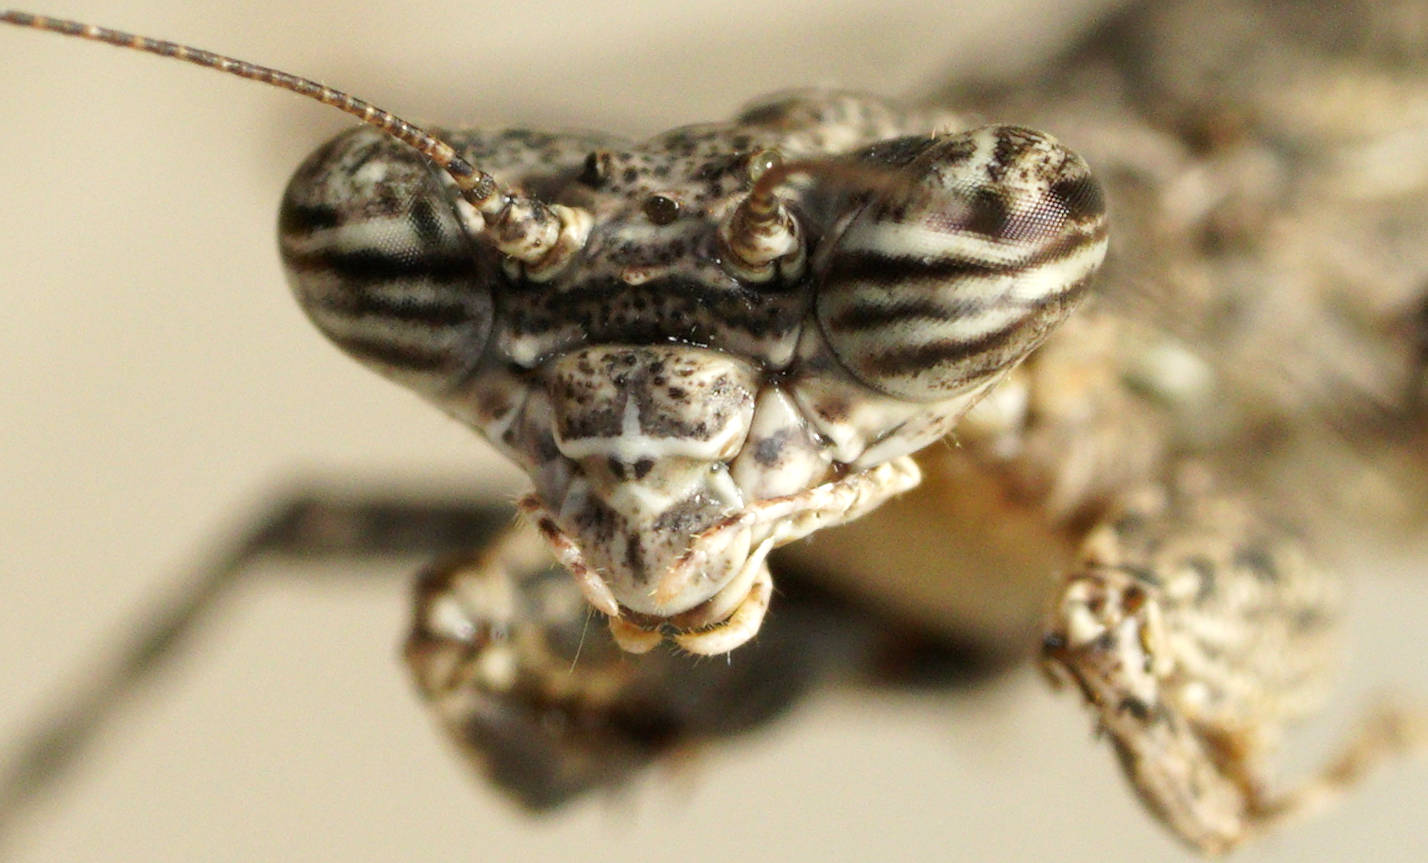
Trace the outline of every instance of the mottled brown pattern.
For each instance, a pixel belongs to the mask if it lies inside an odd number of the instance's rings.
[[[891,654],[932,665],[911,634],[972,639],[985,654],[1018,657],[1040,640],[1047,666],[1085,696],[1147,808],[1196,850],[1220,853],[1337,793],[1374,761],[1414,743],[1414,716],[1386,711],[1336,760],[1299,786],[1278,787],[1268,764],[1286,726],[1321,704],[1339,648],[1340,585],[1308,539],[1340,525],[1351,502],[1373,499],[1372,519],[1421,521],[1421,502],[1399,488],[1423,480],[1425,367],[1424,62],[1422,10],[1415,5],[1222,2],[1147,4],[1112,18],[1080,45],[1013,84],[950,88],[925,112],[850,94],[809,92],[771,98],[728,123],[680,128],[640,143],[601,135],[444,131],[449,179],[376,131],[351,132],[300,169],[282,213],[285,256],[306,307],[339,346],[469,422],[532,475],[537,492],[524,505],[590,602],[614,616],[612,635],[586,633],[583,596],[515,531],[484,556],[439,566],[422,582],[407,660],[441,723],[491,777],[537,808],[610,784],[687,741],[728,734],[767,718],[814,678],[866,673],[893,680]],[[1024,304],[1035,318],[932,339],[933,326],[999,308],[1002,297],[883,297],[912,283],[978,282],[1062,262],[1101,242],[1105,201],[1117,226],[1108,277],[1084,310],[1053,332],[1090,284],[1085,272]],[[774,215],[800,220],[799,251],[758,279],[728,261],[742,249],[716,233],[772,150],[813,165],[781,177]],[[632,661],[669,631],[688,649],[715,654],[754,634],[770,596],[766,547],[870,512],[893,492],[860,479],[890,467],[904,483],[915,474],[905,454],[917,454],[928,482],[869,516],[778,559],[790,629],[771,626],[732,663],[688,663],[670,652]],[[1081,230],[1012,263],[953,251],[885,251],[896,231],[842,254],[862,228],[918,224],[996,244],[1039,239],[1046,213]],[[1037,209],[1010,208],[1004,189],[895,200],[859,166],[894,177],[933,147],[945,144],[928,174],[941,182],[969,161],[995,183],[1042,186]],[[738,370],[691,387],[652,361],[628,380],[610,363],[579,363],[566,378],[548,374],[561,360],[614,345],[614,359],[666,347],[697,365],[733,360]],[[1054,129],[1090,158],[1106,196],[1062,147],[1034,159],[1040,133],[998,126],[987,158],[943,105]],[[99,34],[98,38],[212,66],[228,62],[168,43]],[[709,446],[731,427],[737,440],[717,453],[677,453],[649,440]],[[936,367],[974,351],[977,388]],[[350,111],[363,103],[305,83],[293,88]],[[835,288],[864,293],[814,324]],[[957,396],[926,411],[912,400],[951,385]],[[378,125],[407,141],[419,132],[389,117]],[[798,571],[844,598],[804,592]],[[789,224],[774,217],[760,227],[777,240]],[[607,448],[571,455],[577,437]]]

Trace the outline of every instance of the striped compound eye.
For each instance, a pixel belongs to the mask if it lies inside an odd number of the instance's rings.
[[[493,302],[484,271],[492,268],[455,214],[454,193],[420,154],[374,129],[359,128],[341,135],[317,151],[299,168],[287,187],[280,214],[280,247],[293,291],[316,326],[343,351],[381,374],[426,395],[439,395],[478,363],[493,324]]]
[[[918,402],[940,401],[993,379],[1028,355],[1077,306],[1106,251],[1106,216],[1100,189],[1083,160],[1046,135],[1022,128],[995,126],[935,139],[898,172],[908,172],[909,187],[875,198],[853,217],[821,265],[815,312],[827,342],[842,364],[863,383],[890,395]]]

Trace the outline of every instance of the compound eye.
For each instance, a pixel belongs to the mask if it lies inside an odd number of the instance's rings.
[[[1100,189],[1083,160],[1047,135],[1018,127],[993,126],[933,140],[925,151],[899,170],[909,181],[900,189],[881,192],[853,217],[819,267],[816,315],[828,344],[841,363],[862,382],[883,393],[924,403],[952,397],[994,379],[1023,359],[1078,305],[1106,251],[1106,217]]]
[[[426,158],[377,130],[361,128],[345,133],[309,157],[287,186],[280,217],[281,250],[291,285],[308,316],[340,349],[382,374],[424,394],[439,394],[464,377],[481,357],[493,324],[492,278],[454,209],[449,188],[438,180]]]

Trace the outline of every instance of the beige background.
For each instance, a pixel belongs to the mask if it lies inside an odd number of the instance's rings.
[[[421,477],[475,493],[515,482],[468,433],[346,361],[312,334],[286,293],[272,241],[276,202],[289,170],[344,119],[289,97],[175,65],[7,28],[0,32],[0,466],[0,748],[91,667],[140,609],[173,585],[181,564],[277,482],[303,469],[362,478]],[[973,700],[828,695],[769,734],[710,754],[694,769],[641,782],[625,800],[581,805],[556,818],[530,821],[469,780],[429,728],[393,656],[404,622],[407,563],[381,562],[356,583],[256,576],[182,664],[112,726],[61,790],[0,839],[0,858],[20,860],[510,859],[853,860],[861,859],[1142,860],[1184,856],[1138,811],[1081,712],[1026,673]],[[627,3],[313,2],[279,10],[268,0],[205,7],[190,0],[57,1],[47,10],[204,45],[325,79],[419,119],[608,127],[635,133],[724,115],[758,92],[801,84],[838,84],[899,94],[988,58],[1015,58],[1093,3],[1048,17],[1030,0],[980,12],[911,0],[793,4],[738,0],[706,4]],[[1422,859],[1428,769],[1421,765],[1382,776],[1326,817],[1248,850],[1240,860]],[[1343,724],[1374,687],[1397,686],[1428,695],[1421,631],[1428,614],[1428,580],[1402,560],[1367,563],[1360,583],[1354,675],[1330,722]]]

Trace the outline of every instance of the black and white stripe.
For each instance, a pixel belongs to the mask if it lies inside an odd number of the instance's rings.
[[[926,193],[895,205],[873,203],[852,220],[822,263],[815,307],[823,334],[843,365],[863,382],[883,392],[916,401],[940,400],[972,388],[1025,357],[1077,305],[1104,255],[1106,246],[1105,206],[1084,162],[1047,136],[1014,127],[988,127],[941,141],[906,168],[925,175],[916,188]]]
[[[484,349],[493,318],[493,306],[479,251],[469,240],[453,212],[445,190],[431,178],[430,169],[404,149],[362,129],[317,152],[298,172],[287,190],[280,216],[280,247],[292,286],[307,314],[328,338],[350,355],[383,374],[426,393],[439,393],[473,367]]]

